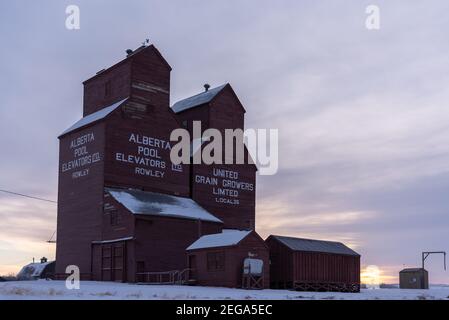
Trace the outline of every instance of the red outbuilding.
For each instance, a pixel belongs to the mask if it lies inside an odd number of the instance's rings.
[[[291,288],[303,291],[333,291],[356,292],[360,292],[360,255],[340,242],[324,241],[272,235],[265,239],[270,251],[270,277],[271,287],[276,288]]]
[[[212,286],[218,286],[238,288],[256,288],[260,289],[269,287],[269,255],[267,246],[261,237],[254,231],[223,230],[222,233],[203,236],[190,245],[187,249],[187,256],[189,268],[193,270],[192,278],[196,279],[197,285]]]

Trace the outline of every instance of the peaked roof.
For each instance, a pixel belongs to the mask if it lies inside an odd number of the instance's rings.
[[[422,268],[406,268],[400,271],[400,273],[416,272],[426,272],[426,270]]]
[[[306,251],[328,253],[339,254],[356,256],[360,256],[359,254],[348,247],[342,243],[338,242],[329,241],[298,238],[281,236],[272,235],[268,238],[274,238],[276,239],[291,249],[295,251]]]
[[[45,270],[46,267],[50,265],[55,263],[55,261],[47,261],[49,262],[39,263],[32,263],[28,264],[22,268],[19,272],[17,276],[18,279],[25,280],[32,280],[32,279],[40,277]]]
[[[252,231],[228,230],[224,229],[222,233],[206,235],[201,237],[189,246],[186,250],[192,250],[205,248],[218,247],[224,247],[236,245],[250,234]]]
[[[78,121],[62,133],[61,133],[59,137],[60,137],[73,131],[82,127],[100,120],[106,117],[107,116],[125,102],[128,98],[122,100],[100,110],[91,114],[90,114]]]
[[[109,71],[118,66],[129,61],[144,52],[148,51],[152,51],[159,57],[163,64],[165,64],[169,70],[173,70],[169,64],[159,51],[154,45],[155,44],[151,44],[149,45],[143,45],[134,50],[134,51],[118,62],[109,67],[106,68],[98,72],[94,75],[83,82],[83,84],[85,84],[90,81],[96,78],[104,73]]]
[[[209,90],[179,101],[172,106],[172,110],[177,113],[190,109],[203,104],[208,103],[219,93],[229,84],[225,84],[218,87]]]
[[[187,219],[217,222],[221,223],[222,221],[204,209],[196,202],[189,198],[180,197],[164,194],[145,191],[126,189],[105,188],[108,193],[118,202],[120,203],[133,214],[148,215],[174,217]]]

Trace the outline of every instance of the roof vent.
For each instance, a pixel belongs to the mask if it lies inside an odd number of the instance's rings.
[[[49,260],[45,257],[43,257],[39,260],[41,260],[41,263],[45,263]]]
[[[205,85],[204,83],[205,92],[207,92],[209,90],[210,86],[210,85],[206,83]]]
[[[132,54],[133,52],[133,50],[132,49],[128,49],[126,50],[127,56],[128,56]]]

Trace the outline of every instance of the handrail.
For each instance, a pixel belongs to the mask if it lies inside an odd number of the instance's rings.
[[[142,275],[140,276],[144,276],[143,282],[161,284],[173,284],[175,281],[178,270],[170,270],[172,271],[152,272],[142,272],[136,273],[137,276]]]
[[[195,271],[195,269],[191,268],[186,268],[178,273],[177,282],[178,283],[182,284],[184,282],[182,281],[187,281],[192,280],[190,276],[191,276],[191,272]]]
[[[156,272],[140,272],[136,273],[136,276],[143,276],[142,282],[146,283],[163,284],[182,284],[190,280],[190,272],[196,270],[191,268],[187,268],[180,271],[179,270],[175,270]]]

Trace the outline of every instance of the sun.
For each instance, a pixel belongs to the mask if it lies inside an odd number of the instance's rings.
[[[371,288],[378,288],[381,282],[381,271],[379,267],[375,265],[369,265],[362,271],[361,276],[361,282]]]

